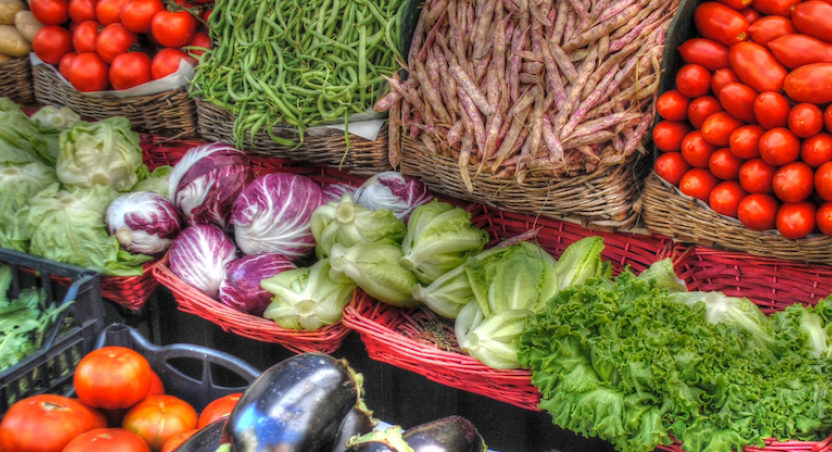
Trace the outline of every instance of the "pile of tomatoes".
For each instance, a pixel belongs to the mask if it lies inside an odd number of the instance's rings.
[[[34,396],[19,401],[10,407],[0,424],[0,451],[10,452],[172,452],[200,429],[229,415],[243,394],[233,394],[216,400],[207,405],[199,417],[191,405],[181,399],[165,394],[163,384],[144,357],[131,349],[120,347],[104,347],[89,354],[80,361],[74,377],[74,386],[78,399],[48,394]]]
[[[662,119],[653,130],[654,145],[663,152],[656,160],[654,168],[657,174],[687,195],[705,201],[717,213],[736,218],[753,231],[777,229],[785,238],[798,239],[817,231],[832,236],[832,104],[832,20],[832,0],[720,0],[700,4],[695,11],[694,20],[699,36],[684,43],[678,50],[686,64],[676,74],[676,89],[664,93],[657,102],[658,112]]]
[[[198,29],[206,23],[211,10],[182,0],[167,4],[159,0],[31,0],[31,10],[35,18],[45,26],[35,35],[32,49],[44,62],[58,66],[61,74],[79,91],[102,91],[111,87],[117,90],[128,89],[166,76],[177,71],[181,60],[196,64],[195,56],[200,56],[212,45],[208,34]],[[205,0],[196,0],[205,4]]]

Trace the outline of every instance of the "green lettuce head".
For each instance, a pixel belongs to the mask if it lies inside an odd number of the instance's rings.
[[[43,107],[31,116],[31,121],[43,127],[46,127],[61,131],[69,128],[81,121],[81,117],[67,106],[59,107],[48,105]]]
[[[371,210],[356,204],[351,194],[345,193],[340,202],[331,202],[316,209],[312,215],[311,224],[312,233],[317,243],[316,250],[317,257],[321,259],[330,256],[332,247],[336,243],[348,248],[359,243],[377,243],[382,242],[392,244],[399,244],[407,231],[404,223],[397,219],[392,211],[387,209]]]
[[[17,105],[5,98],[0,98],[0,164],[22,164],[34,162],[38,162],[54,166],[58,153],[58,147],[57,130],[46,127],[42,127],[32,122],[27,115],[23,113]]]
[[[139,135],[131,130],[129,120],[123,117],[114,117],[93,123],[79,123],[60,134],[60,151],[56,164],[56,169],[59,180],[65,185],[70,187],[91,188],[97,185],[107,186],[121,192],[129,191],[141,179],[147,177],[147,168],[142,162],[142,152],[139,142]]]
[[[477,303],[472,302],[462,309],[455,323],[455,332],[461,349],[482,363],[492,368],[499,369],[513,369],[521,367],[518,357],[520,338],[527,320],[533,313],[528,310],[507,310],[490,317],[484,316]]]
[[[352,281],[341,279],[337,281],[330,278],[331,265],[328,259],[322,259],[310,267],[285,271],[273,277],[261,281],[261,287],[275,295],[265,312],[264,317],[275,321],[279,326],[289,329],[313,331],[325,326],[334,324],[341,319],[344,306],[349,303],[352,293],[356,286]]]
[[[12,249],[24,252],[28,251],[28,244],[25,235],[21,230],[19,212],[26,207],[30,199],[42,190],[57,182],[57,178],[53,169],[39,162],[32,162],[27,164],[17,165],[0,165],[0,247]]]
[[[402,244],[403,256],[399,263],[405,268],[413,272],[422,284],[430,284],[443,275],[465,263],[469,256],[479,253],[488,241],[487,233],[472,226],[470,221],[471,215],[460,208],[435,200],[429,204],[417,207],[408,221],[407,233]]]
[[[611,268],[609,263],[602,260],[601,254],[604,248],[603,238],[596,236],[581,239],[566,248],[554,268],[558,279],[558,289],[563,290],[573,286],[583,284],[588,278],[604,277],[611,278]]]
[[[170,176],[173,170],[173,167],[167,165],[158,167],[145,179],[140,181],[132,187],[131,192],[147,191],[154,192],[166,198],[170,199],[169,194],[169,182]]]
[[[333,280],[339,281],[345,276],[353,281],[368,294],[379,301],[400,307],[414,307],[421,304],[412,298],[412,288],[417,282],[416,278],[411,272],[399,265],[402,254],[401,249],[396,245],[385,243],[358,244],[349,248],[336,243],[332,248],[331,262],[332,266],[331,276]]]

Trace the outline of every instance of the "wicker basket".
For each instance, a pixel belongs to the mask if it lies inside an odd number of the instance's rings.
[[[35,98],[32,80],[31,64],[28,56],[15,58],[0,65],[0,97],[7,97],[16,102],[22,104],[30,104],[35,102]]]
[[[434,381],[456,388],[479,394],[529,410],[537,410],[540,394],[531,383],[529,373],[524,370],[495,370],[459,351],[452,324],[429,311],[417,309],[400,309],[376,301],[361,291],[356,291],[350,304],[345,310],[343,323],[360,334],[371,358],[421,374]],[[536,241],[555,256],[560,256],[568,245],[588,236],[598,235],[605,239],[604,259],[611,261],[617,274],[628,264],[635,270],[639,271],[671,254],[671,243],[669,239],[631,235],[619,235],[590,231],[573,224],[553,219],[536,218],[521,214],[503,212],[476,205],[472,210],[472,224],[488,231],[494,241],[513,237],[532,229],[539,228]]]
[[[385,124],[376,141],[370,141],[351,134],[350,139],[350,149],[347,151],[344,133],[336,130],[328,130],[324,136],[306,136],[303,144],[300,148],[293,151],[288,147],[277,145],[264,130],[257,133],[252,144],[249,138],[246,139],[247,150],[283,159],[289,159],[320,163],[357,174],[372,175],[391,169],[388,159],[388,146],[387,127]],[[196,100],[197,111],[199,119],[199,134],[204,138],[211,141],[221,141],[230,144],[234,144],[233,127],[236,117],[227,111],[208,102]],[[285,129],[274,129],[276,135],[291,139],[298,139],[297,135],[290,133]]]
[[[478,168],[472,164],[470,172],[474,190],[471,194],[461,179],[458,161],[450,157],[431,153],[423,143],[404,136],[402,140],[402,154],[401,173],[421,178],[431,190],[448,196],[489,205],[509,211],[567,219],[595,229],[624,229],[635,226],[638,217],[632,210],[639,195],[641,182],[649,170],[650,162],[635,152],[624,164],[602,167],[590,173],[573,177],[559,179],[547,176],[529,176],[521,186],[515,179],[498,178],[484,171],[479,177],[473,177]]]
[[[666,184],[656,174],[652,174],[646,179],[643,200],[643,219],[647,228],[653,233],[673,237],[679,241],[746,252],[756,255],[811,263],[832,264],[832,236],[817,236],[796,240],[787,239],[772,231],[756,231],[746,228],[737,221],[721,215],[678,192],[675,188]]]
[[[53,70],[43,65],[35,65],[33,71],[35,96],[40,103],[58,106],[67,106],[83,117],[102,119],[114,116],[123,116],[129,119],[134,129],[155,134],[180,138],[197,137],[197,129],[196,108],[185,87],[153,95],[124,98],[118,98],[114,96],[98,97],[85,96],[65,84]]]

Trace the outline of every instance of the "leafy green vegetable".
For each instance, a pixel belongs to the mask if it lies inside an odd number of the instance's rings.
[[[397,245],[386,243],[360,243],[349,248],[337,243],[332,246],[331,251],[332,255],[331,260],[332,269],[330,275],[332,279],[337,281],[344,276],[354,281],[358,287],[377,300],[400,307],[413,307],[421,304],[412,298],[412,288],[417,282],[416,277],[409,271],[398,264],[403,254]]]
[[[146,179],[140,181],[132,187],[131,192],[148,191],[154,192],[166,198],[170,199],[169,194],[169,183],[170,175],[173,171],[173,167],[166,165],[160,166],[153,170]]]
[[[0,164],[22,164],[38,162],[48,165],[54,165],[58,154],[58,131],[47,127],[42,127],[32,122],[26,114],[21,111],[19,107],[7,98],[0,98]]]
[[[638,275],[639,279],[647,280],[654,279],[657,287],[663,288],[673,293],[687,293],[687,287],[684,281],[677,276],[675,272],[672,259],[664,259],[655,263],[651,264],[649,268]]]
[[[377,210],[371,210],[356,204],[351,194],[346,192],[340,202],[331,202],[316,209],[312,215],[311,224],[312,233],[317,243],[316,248],[316,254],[319,259],[330,256],[332,247],[336,242],[348,248],[359,243],[377,243],[400,244],[406,233],[406,225],[396,218],[393,211],[385,209]]]
[[[601,254],[604,248],[603,238],[596,236],[583,238],[572,244],[565,249],[554,268],[558,283],[558,291],[578,284],[582,284],[586,279],[596,277],[600,275],[609,275],[611,271],[610,263],[602,261]]]
[[[53,169],[39,162],[32,162],[26,164],[5,166],[0,163],[0,247],[26,252],[28,248],[28,244],[21,229],[18,214],[36,194],[50,185],[57,182],[57,178]]]
[[[60,151],[56,164],[56,170],[59,180],[64,184],[71,187],[92,188],[97,185],[104,185],[121,192],[129,191],[141,179],[147,177],[147,168],[142,162],[142,152],[139,142],[139,135],[130,129],[130,121],[123,117],[113,117],[92,123],[81,122],[60,134]]]
[[[433,311],[446,318],[455,319],[464,306],[475,300],[474,294],[465,271],[465,265],[460,266],[446,273],[426,287],[419,284],[413,285],[412,294],[414,299],[422,302]]]
[[[534,313],[529,310],[509,310],[501,312],[488,318],[484,318],[477,303],[469,303],[462,311],[457,319],[455,330],[460,348],[487,366],[497,369],[512,369],[521,367],[518,358],[519,341],[527,319]]]
[[[265,312],[264,317],[274,320],[279,326],[289,329],[312,331],[337,322],[341,319],[344,306],[349,303],[352,293],[356,286],[352,281],[333,281],[329,275],[331,265],[328,259],[322,259],[310,267],[286,271],[267,279],[261,281],[261,287],[275,295],[272,302]]]
[[[47,127],[58,130],[64,130],[69,128],[81,121],[81,117],[68,107],[64,106],[60,108],[48,105],[43,107],[30,117],[31,121],[43,127]]]
[[[57,182],[41,192],[30,200],[26,213],[25,229],[31,239],[30,252],[53,260],[92,269],[108,275],[127,276],[138,276],[142,274],[142,265],[152,259],[149,255],[133,255],[121,249],[117,238],[108,234],[105,223],[105,213],[109,203],[119,196],[118,192],[106,186],[98,185],[91,189],[73,188],[59,192]]]
[[[775,345],[774,331],[768,317],[752,302],[746,298],[727,297],[721,292],[681,292],[673,295],[675,299],[691,306],[699,302],[703,303],[706,308],[706,320],[711,324],[724,323],[734,325],[746,331],[750,337],[750,341],[758,346],[773,349]]]
[[[422,284],[430,284],[446,273],[465,263],[468,257],[480,252],[488,241],[487,233],[470,225],[471,214],[458,207],[454,207],[447,203],[441,203],[435,200],[429,204],[417,207],[408,220],[407,233],[402,244],[403,256],[399,263],[405,268],[413,272]]]

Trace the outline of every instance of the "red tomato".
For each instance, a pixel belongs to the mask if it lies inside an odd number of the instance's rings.
[[[69,19],[69,3],[65,0],[32,0],[30,4],[30,9],[33,15],[38,22],[44,25],[60,25],[66,23]]]
[[[722,4],[713,2],[706,2],[699,5],[694,12],[694,20],[696,28],[703,37],[715,40],[727,46],[731,46],[746,39],[747,39],[747,30],[750,25],[747,19],[736,10]]]
[[[58,64],[63,56],[72,51],[71,40],[71,33],[66,29],[56,25],[48,25],[40,29],[35,36],[32,45],[33,50],[40,59],[47,63],[54,65]]]
[[[694,98],[703,96],[709,93],[711,82],[711,74],[707,69],[700,65],[694,64],[688,64],[680,69],[677,73],[676,78],[676,89],[683,95],[690,98]]]
[[[165,10],[164,4],[159,0],[126,0],[122,5],[120,11],[120,19],[127,29],[136,33],[149,33],[151,29],[152,18],[158,13]]]
[[[96,51],[96,39],[99,33],[100,24],[94,20],[90,20],[79,24],[72,33],[72,41],[73,47],[77,53],[90,53]]]
[[[832,18],[832,5],[822,1],[808,1],[796,5],[792,13],[792,20],[796,29],[801,33],[821,40],[832,44]]]
[[[747,7],[752,3],[751,0],[718,0],[719,2],[724,4],[732,8],[737,10],[741,10]]]
[[[747,161],[740,167],[739,176],[739,180],[742,187],[750,193],[773,193],[773,179],[775,172],[775,168],[758,158]]]
[[[197,32],[193,40],[189,45],[189,47],[209,49],[211,48],[211,40],[209,36],[204,32]],[[202,56],[205,52],[205,50],[190,49],[188,52],[189,55],[196,56]]]
[[[764,133],[759,142],[759,148],[762,159],[771,165],[780,166],[796,161],[800,155],[800,141],[792,132],[785,128],[774,128]]]
[[[788,116],[791,108],[787,99],[781,94],[774,92],[764,92],[759,95],[754,103],[754,113],[758,124],[762,127],[767,130],[777,127],[785,127],[788,122]]]
[[[787,95],[792,99],[798,102],[805,102],[817,104],[823,104],[832,102],[832,63],[816,63],[803,66],[791,72],[786,78],[784,88]]]
[[[208,26],[209,20],[213,11],[213,9],[206,9],[200,16],[203,22],[204,22],[203,27],[204,29],[208,30]]]
[[[101,58],[97,53],[80,54],[74,58],[69,68],[69,81],[75,89],[81,92],[105,91],[109,85],[108,72],[109,67]]]
[[[830,105],[826,110],[824,116],[824,121],[826,128],[828,132],[832,133],[832,105]]]
[[[150,452],[149,448],[142,438],[135,434],[123,429],[117,428],[109,429],[97,429],[82,434],[76,437],[64,448],[62,452]]]
[[[748,125],[739,128],[733,132],[729,138],[729,145],[731,153],[738,158],[745,160],[756,158],[760,156],[759,149],[759,141],[765,131],[758,125]]]
[[[827,162],[832,161],[832,136],[826,133],[821,133],[803,141],[801,147],[801,160],[813,168],[816,168]]]
[[[706,119],[716,113],[723,111],[722,107],[717,98],[710,96],[705,96],[692,100],[688,109],[688,119],[695,129],[701,129]]]
[[[738,178],[740,168],[744,162],[744,161],[734,156],[728,148],[723,148],[716,151],[711,155],[708,166],[711,172],[717,177],[723,180],[734,180]]]
[[[688,133],[684,138],[681,147],[681,153],[687,163],[694,167],[703,168],[708,168],[711,155],[718,149],[706,141],[703,136],[702,132],[695,130]]]
[[[736,218],[738,208],[740,201],[748,194],[742,188],[740,184],[736,181],[731,180],[723,182],[716,186],[712,191],[709,198],[709,205],[714,211],[720,214]]]
[[[832,63],[832,44],[826,43],[818,39],[812,37],[799,34],[786,35],[769,42],[768,47],[776,59],[786,67],[791,70],[795,69],[801,66],[817,63]]]
[[[124,90],[138,86],[151,81],[151,58],[147,55],[141,52],[129,52],[116,56],[109,70],[109,79],[114,89],[119,90]]]
[[[802,103],[793,107],[790,112],[788,118],[788,125],[790,130],[799,138],[810,138],[820,133],[824,125],[823,111],[818,106],[808,103]]]
[[[703,66],[709,71],[714,71],[725,68],[729,68],[728,47],[723,44],[713,40],[702,38],[694,38],[688,40],[677,49],[680,53],[684,61],[689,64],[697,64]]]
[[[97,0],[96,9],[96,15],[98,20],[102,25],[106,26],[111,24],[120,22],[120,11],[123,4],[126,0]]]
[[[819,230],[824,234],[828,236],[832,236],[832,203],[824,203],[817,209],[816,218],[816,224]]]
[[[688,107],[690,103],[690,99],[684,96],[677,90],[669,90],[661,95],[658,99],[656,104],[659,115],[664,119],[672,121],[684,121],[688,119],[687,113]]]
[[[73,438],[98,426],[98,422],[87,407],[75,400],[55,395],[45,394],[22,399],[11,406],[0,424],[0,448],[6,452],[60,452]]]
[[[753,107],[755,101],[759,94],[748,86],[738,83],[729,83],[722,88],[719,93],[720,103],[726,111],[738,119],[747,123],[752,123],[756,122]]]
[[[74,58],[77,54],[75,52],[71,52],[64,55],[61,59],[59,63],[59,71],[64,78],[68,80],[69,78],[69,68]]]
[[[687,122],[667,121],[661,121],[654,127],[653,134],[653,141],[657,148],[665,152],[680,151],[683,139],[691,130],[690,126]]]
[[[816,208],[813,202],[807,201],[783,204],[778,211],[776,219],[776,228],[784,238],[795,240],[802,238],[808,235],[814,231],[816,223]]]
[[[815,172],[814,181],[815,189],[818,195],[825,201],[832,201],[832,162],[827,162],[820,166]]]
[[[151,383],[149,391],[147,396],[158,395],[164,395],[165,393],[164,385],[158,374],[157,374],[151,370]]]
[[[711,88],[714,95],[718,96],[723,87],[731,83],[739,83],[740,81],[736,75],[731,69],[727,68],[723,68],[716,71],[713,75],[711,81]]]
[[[737,214],[738,218],[743,225],[750,229],[762,231],[774,229],[776,224],[776,218],[779,207],[778,201],[771,195],[757,193],[748,195],[740,201]]]
[[[161,45],[171,48],[178,48],[188,45],[193,39],[196,33],[197,21],[191,13],[186,11],[178,12],[163,11],[157,14],[153,17],[151,29],[153,36]]]
[[[116,56],[128,52],[134,45],[138,44],[138,39],[137,35],[130,31],[121,23],[115,23],[105,27],[100,33],[96,40],[96,51],[106,63],[112,63]]]
[[[802,0],[755,0],[752,5],[754,9],[766,15],[777,15],[785,17],[790,17],[794,6]]]
[[[781,200],[788,203],[800,202],[809,198],[813,192],[813,172],[809,165],[802,162],[793,162],[778,169],[775,173],[772,184],[775,195]]]
[[[78,399],[72,398],[80,404],[84,406],[93,417],[94,421],[94,429],[107,428],[108,422],[105,412],[95,408],[88,406]]]
[[[729,139],[732,133],[741,127],[745,124],[726,112],[720,112],[710,116],[705,121],[701,129],[704,137],[708,142],[718,147],[725,147],[729,145]]]
[[[764,46],[751,42],[742,42],[730,48],[729,55],[731,67],[743,83],[759,92],[773,91],[777,92],[782,89],[788,72],[773,56]]]
[[[70,0],[68,4],[68,13],[73,22],[79,24],[90,20],[97,21],[95,10],[95,0]]]
[[[161,450],[161,452],[175,452],[177,448],[185,442],[200,430],[194,429],[179,434],[172,437],[166,441]]]
[[[154,80],[162,78],[177,71],[181,60],[185,60],[192,64],[196,64],[196,62],[184,52],[178,49],[171,49],[167,48],[159,51],[153,59],[151,69],[152,75]]]
[[[765,47],[769,42],[782,36],[797,33],[791,21],[787,18],[776,16],[767,16],[762,18],[750,26],[748,31],[752,41]]]
[[[675,186],[678,186],[684,174],[691,169],[690,165],[686,162],[680,152],[667,152],[659,156],[656,160],[654,166],[654,170],[658,176]]]
[[[750,7],[748,8],[740,9],[739,11],[749,22],[752,25],[760,19],[762,18],[762,15],[757,11]]]
[[[174,436],[197,427],[198,417],[196,411],[187,403],[175,397],[166,395],[148,397],[137,404],[127,413],[123,421],[123,428],[141,436],[154,452],[160,450],[166,441]]]
[[[151,369],[146,359],[135,351],[122,347],[105,347],[93,351],[81,360],[77,367],[74,379],[75,388],[79,398],[89,405],[109,409],[115,409],[131,407],[144,398],[149,391],[151,380]],[[73,68],[78,66],[77,58]]]
[[[719,180],[706,169],[700,168],[693,168],[683,175],[679,187],[683,194],[696,198],[708,203],[711,191],[718,185]]]
[[[208,404],[200,415],[198,422],[198,428],[201,429],[224,417],[228,417],[242,396],[242,393],[236,393],[215,400]]]

